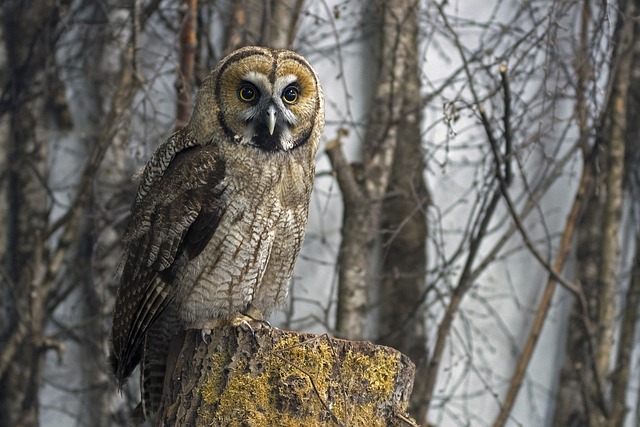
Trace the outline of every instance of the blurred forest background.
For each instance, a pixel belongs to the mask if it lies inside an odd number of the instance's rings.
[[[3,0],[0,11],[0,426],[122,426],[138,397],[135,379],[119,394],[107,368],[106,357],[121,236],[137,186],[130,180],[159,144],[188,119],[197,85],[226,53],[245,44],[292,48],[307,57],[318,71],[327,97],[327,126],[321,147],[308,231],[287,307],[272,319],[275,326],[391,345],[409,355],[417,366],[411,411],[423,426],[640,426],[640,149],[640,3],[630,0],[395,0],[272,0]]]

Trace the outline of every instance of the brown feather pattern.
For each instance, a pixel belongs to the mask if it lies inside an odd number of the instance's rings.
[[[248,47],[228,55],[202,83],[190,123],[158,148],[146,166],[123,238],[124,248],[113,320],[111,362],[118,382],[122,384],[137,365],[141,363],[142,413],[151,418],[159,406],[168,340],[182,329],[214,323],[219,317],[232,318],[252,307],[266,316],[285,301],[294,265],[302,245],[315,169],[315,156],[324,124],[324,101],[317,76],[305,59],[290,51]],[[243,102],[238,95],[239,87],[253,84],[260,95],[256,103]],[[299,100],[293,104],[283,103],[282,93],[293,85],[299,92]],[[276,124],[272,135],[266,128],[267,117],[275,111]]]

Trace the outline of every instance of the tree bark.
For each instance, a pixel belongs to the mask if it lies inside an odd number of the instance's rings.
[[[581,219],[578,230],[577,259],[577,278],[583,289],[588,308],[576,304],[569,319],[566,355],[560,375],[559,390],[553,426],[563,426],[573,423],[588,426],[619,426],[623,421],[626,384],[619,375],[620,370],[628,369],[628,363],[624,356],[630,345],[627,339],[615,336],[617,311],[615,294],[619,288],[618,272],[620,267],[618,232],[622,215],[623,181],[625,170],[625,147],[628,138],[627,119],[628,113],[627,102],[629,94],[633,55],[634,31],[634,2],[628,1],[621,5],[615,36],[617,44],[611,55],[616,64],[612,78],[612,89],[603,128],[597,129],[596,157],[585,158],[585,162],[597,161],[599,165],[596,180],[590,187],[585,199],[585,214]],[[612,362],[614,358],[614,341],[618,341],[618,353],[613,370],[614,374],[610,377]],[[594,325],[594,332],[585,328],[585,320]],[[630,298],[635,295],[630,284]]]
[[[368,124],[363,143],[363,162],[360,177],[356,177],[353,168],[341,159],[339,139],[326,147],[341,190],[344,204],[342,234],[339,256],[339,292],[336,329],[341,336],[353,339],[364,339],[371,333],[368,329],[370,304],[368,289],[375,280],[375,243],[379,236],[383,202],[389,184],[398,140],[408,59],[415,58],[413,32],[403,32],[405,23],[416,14],[417,4],[416,0],[405,0],[396,2],[375,1],[372,5],[372,22],[382,24],[376,26],[380,32],[380,42],[377,53],[379,64],[378,76]]]
[[[637,21],[634,25],[634,31],[632,43],[632,59],[626,111],[625,154],[624,177],[624,188],[629,201],[629,213],[628,218],[632,218],[632,224],[627,226],[636,230],[635,243],[635,255],[632,261],[630,277],[625,296],[622,301],[620,330],[615,363],[615,367],[611,374],[611,410],[608,427],[623,426],[630,408],[626,405],[626,400],[633,363],[633,353],[639,328],[640,306],[640,237],[638,219],[640,211],[640,180],[637,173],[640,167],[640,123],[637,119],[640,113],[640,75],[632,70],[638,70],[640,66],[640,29]]]
[[[186,426],[200,425],[217,426],[349,426],[354,425],[387,426],[416,426],[406,413],[413,382],[414,367],[410,360],[396,350],[363,342],[344,341],[328,337],[261,327],[253,332],[230,326],[212,330],[211,335],[202,335],[202,330],[188,330],[173,340],[171,344],[163,397],[157,425]]]
[[[296,33],[301,10],[304,2],[303,0],[233,0],[232,5],[231,19],[226,31],[225,53],[229,53],[235,49],[248,45],[258,45],[280,49],[291,49]]]
[[[188,123],[192,109],[192,96],[194,85],[194,78],[195,56],[197,45],[196,29],[197,15],[197,0],[183,0],[181,5],[182,17],[182,22],[179,37],[180,43],[179,54],[180,60],[176,80],[177,103],[176,112],[176,131],[182,128]]]
[[[382,210],[382,260],[380,298],[380,338],[377,342],[397,349],[410,357],[416,365],[416,378],[409,411],[420,423],[425,424],[428,405],[426,398],[428,354],[427,344],[426,307],[427,241],[428,237],[427,208],[429,197],[424,177],[425,163],[422,148],[422,111],[424,107],[421,96],[420,63],[421,57],[418,46],[418,13],[408,14],[402,28],[407,37],[407,51],[412,53],[405,56],[405,71],[402,106],[399,121],[398,139],[389,183]]]
[[[614,334],[616,309],[615,302],[615,294],[618,287],[618,274],[620,257],[618,233],[620,226],[622,210],[624,164],[625,152],[625,136],[627,129],[627,103],[633,53],[632,46],[634,35],[635,2],[630,0],[623,4],[620,16],[618,43],[613,53],[620,56],[613,79],[613,89],[609,107],[609,132],[604,141],[604,157],[607,162],[603,178],[604,190],[606,195],[603,213],[603,233],[601,247],[601,261],[597,290],[598,311],[596,319],[599,333],[597,337],[596,362],[597,371],[601,378],[607,378],[609,374],[614,343]]]
[[[618,347],[615,364],[615,369],[611,376],[611,409],[608,427],[623,426],[629,409],[626,404],[627,391],[631,375],[632,357],[635,337],[637,336],[640,301],[640,237],[635,238],[635,255],[632,268],[630,282],[624,298],[623,314],[621,323]]]
[[[37,426],[39,422],[39,394],[43,357],[47,349],[45,336],[46,302],[52,285],[43,281],[47,264],[46,230],[50,204],[46,183],[48,149],[40,131],[45,127],[39,120],[44,114],[48,100],[53,98],[47,83],[46,65],[51,64],[57,39],[59,35],[58,20],[65,4],[56,5],[46,1],[24,2],[14,0],[3,3],[3,34],[5,41],[8,69],[7,84],[3,91],[8,97],[7,179],[4,193],[7,217],[2,226],[7,227],[4,255],[7,286],[3,285],[3,317],[6,321],[0,328],[0,340],[2,351],[2,365],[0,369],[0,426]]]

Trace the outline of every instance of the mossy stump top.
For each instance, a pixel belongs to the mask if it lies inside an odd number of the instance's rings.
[[[298,426],[416,426],[415,422],[408,417],[407,410],[415,369],[413,363],[404,355],[394,349],[365,342],[343,340],[317,335],[267,328],[256,329],[255,335],[240,328],[230,326],[213,330],[204,340],[200,330],[189,330],[172,342],[162,405],[158,419],[158,426],[227,426],[231,427]]]

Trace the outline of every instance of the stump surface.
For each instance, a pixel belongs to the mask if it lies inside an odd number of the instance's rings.
[[[204,342],[200,330],[189,330],[172,343],[158,425],[165,426],[405,426],[417,425],[406,414],[416,368],[408,358],[394,349],[365,342],[341,340],[326,336],[264,328],[255,331],[255,336],[239,328],[231,326],[215,329]]]

